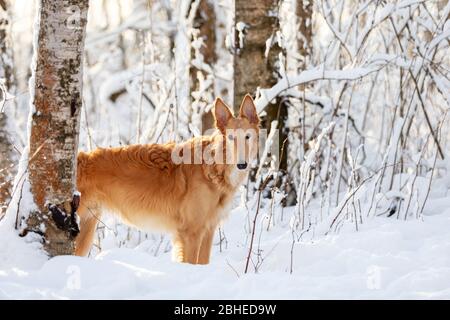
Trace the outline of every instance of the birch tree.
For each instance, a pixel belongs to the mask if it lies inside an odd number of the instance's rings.
[[[33,199],[36,206],[28,215],[26,231],[41,234],[44,239],[44,248],[50,256],[74,253],[74,239],[78,233],[78,227],[76,219],[76,212],[80,196],[75,196],[76,162],[80,116],[80,111],[82,104],[82,61],[89,0],[40,0],[36,27],[35,62],[33,69],[33,77],[30,82],[32,119],[30,137],[29,180]]]
[[[297,41],[298,52],[302,58],[300,65],[301,69],[305,69],[305,65],[310,59],[312,52],[312,24],[313,0],[297,0],[296,7],[296,14],[298,22],[298,26]]]
[[[8,8],[9,3],[5,0],[0,0],[0,84],[2,87],[0,91],[0,219],[4,213],[11,197],[12,182],[16,167],[14,161],[16,156],[10,130],[11,126],[7,125],[9,121],[6,108],[6,93],[11,92],[13,85],[13,68],[12,64],[13,58],[9,32],[11,23]]]
[[[300,164],[298,160],[303,158],[307,149],[306,126],[314,127],[314,119],[307,119],[306,115],[307,111],[306,99],[304,99],[306,94],[306,85],[299,85],[300,95],[302,99],[291,99],[290,103],[297,106],[297,108],[292,107],[288,109],[288,117],[295,120],[289,123],[296,123],[292,128],[288,128],[289,146],[287,164],[289,168],[294,167],[286,185],[286,191],[288,195],[286,202],[289,206],[297,201],[296,188],[300,183],[299,178],[300,174],[297,175],[300,169]],[[296,34],[295,48],[294,52],[296,71],[300,72],[306,69],[311,60],[312,54],[312,20],[313,4],[312,0],[297,0],[295,4]],[[311,115],[315,110],[310,110]]]
[[[213,65],[216,61],[217,57],[216,52],[216,33],[215,26],[216,19],[214,5],[211,0],[201,0],[198,5],[197,11],[193,23],[194,30],[193,32],[192,65],[190,70],[191,76],[191,92],[194,99],[194,103],[199,104],[203,104],[202,109],[204,109],[208,103],[215,98],[211,95],[214,91],[214,76],[211,71]],[[202,131],[212,128],[213,124],[212,112],[205,112],[202,116]]]
[[[254,97],[258,88],[272,87],[278,81],[277,70],[279,70],[279,56],[282,51],[277,38],[277,32],[279,29],[279,20],[278,16],[279,0],[235,0],[235,43],[234,47],[235,51],[234,62],[234,103],[235,113],[237,113],[240,106],[239,104],[247,93],[251,93]],[[284,120],[286,117],[286,108],[280,108],[281,100],[278,98],[267,105],[265,109],[266,115],[262,122],[262,126],[268,130],[271,126],[272,121],[278,120],[278,128],[284,129]],[[280,130],[279,141],[280,152],[286,137],[284,130]],[[279,168],[286,169],[286,156],[280,154],[282,161]]]

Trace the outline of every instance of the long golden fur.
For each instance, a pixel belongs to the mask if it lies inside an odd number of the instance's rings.
[[[81,193],[81,201],[78,213],[80,217],[80,233],[76,241],[76,254],[84,256],[88,254],[92,244],[96,227],[104,208],[116,214],[126,223],[143,230],[160,230],[172,234],[174,260],[196,264],[208,264],[214,233],[221,220],[226,216],[226,212],[234,194],[246,175],[248,170],[239,170],[237,164],[241,162],[249,163],[256,155],[258,136],[246,137],[244,155],[234,146],[231,150],[225,141],[231,137],[227,135],[228,130],[240,129],[258,131],[259,119],[252,99],[248,94],[243,100],[239,116],[234,117],[228,107],[218,98],[215,103],[216,133],[210,136],[201,136],[179,144],[172,143],[162,144],[134,145],[123,147],[96,150],[90,153],[80,152],[78,156],[77,188]],[[174,150],[190,151],[193,156],[195,149],[199,146],[211,149],[213,154],[221,151],[226,155],[231,155],[231,163],[194,164],[176,163],[172,156]]]

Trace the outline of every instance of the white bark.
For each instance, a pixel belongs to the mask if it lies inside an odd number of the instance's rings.
[[[76,201],[72,201],[76,188],[76,161],[81,105],[82,107],[82,62],[88,5],[89,0],[41,0],[38,11],[37,38],[35,45],[35,63],[32,80],[30,81],[31,101],[31,113],[29,179],[33,198],[38,210],[30,213],[25,230],[35,232],[44,236],[46,251],[52,256],[62,254],[72,254],[74,249],[74,241],[78,228],[75,217],[77,206]]]
[[[8,114],[8,110],[7,106],[11,104],[7,99],[8,92],[13,91],[13,57],[10,39],[9,40],[11,22],[8,10],[8,1],[0,0],[0,87],[0,175],[0,218],[2,217],[11,198],[12,188],[12,181],[16,170],[14,163],[16,156],[11,134],[11,126]]]

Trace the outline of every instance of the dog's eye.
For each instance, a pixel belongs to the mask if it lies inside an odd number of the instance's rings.
[[[245,137],[246,140],[249,140],[251,137],[250,133],[249,135],[248,133]]]

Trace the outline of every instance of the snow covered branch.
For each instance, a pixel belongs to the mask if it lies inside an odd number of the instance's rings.
[[[288,75],[279,80],[279,82],[269,89],[260,89],[260,95],[255,102],[259,113],[262,112],[267,105],[284,91],[299,85],[320,80],[342,80],[351,81],[358,80],[382,69],[386,64],[373,63],[363,67],[359,67],[340,70],[326,70],[322,68],[315,68],[310,70],[306,70],[297,75],[291,76]]]

